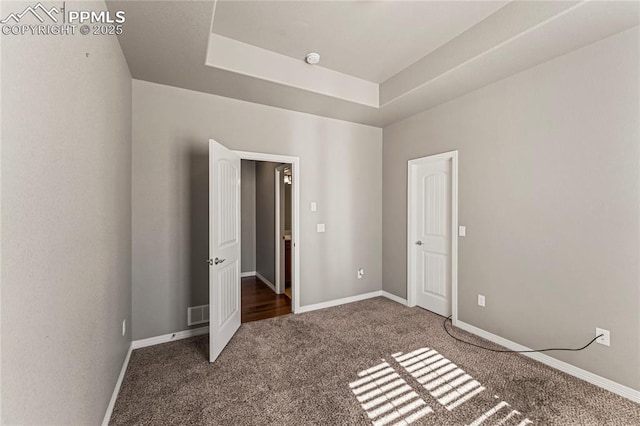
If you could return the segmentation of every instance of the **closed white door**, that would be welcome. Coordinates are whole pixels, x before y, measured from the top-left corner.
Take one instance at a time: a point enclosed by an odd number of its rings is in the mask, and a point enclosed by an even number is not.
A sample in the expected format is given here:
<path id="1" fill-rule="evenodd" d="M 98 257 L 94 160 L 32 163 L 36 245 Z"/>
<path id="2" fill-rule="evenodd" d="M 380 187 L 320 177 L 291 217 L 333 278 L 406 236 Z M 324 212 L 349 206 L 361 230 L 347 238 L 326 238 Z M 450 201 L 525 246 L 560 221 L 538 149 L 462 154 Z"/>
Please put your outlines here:
<path id="1" fill-rule="evenodd" d="M 450 316 L 452 307 L 451 298 L 451 234 L 452 230 L 451 219 L 451 188 L 451 180 L 452 162 L 450 158 L 429 160 L 411 166 L 410 176 L 411 200 L 410 210 L 411 230 L 409 245 L 410 267 L 410 279 L 413 279 L 413 288 L 415 292 L 415 300 L 417 305 L 443 316 Z"/>
<path id="2" fill-rule="evenodd" d="M 240 160 L 239 156 L 214 140 L 210 140 L 209 145 L 209 249 L 210 257 L 208 261 L 210 266 L 209 282 L 210 330 L 210 362 L 214 362 L 240 326 L 241 320 L 240 297 L 240 176 Z"/>

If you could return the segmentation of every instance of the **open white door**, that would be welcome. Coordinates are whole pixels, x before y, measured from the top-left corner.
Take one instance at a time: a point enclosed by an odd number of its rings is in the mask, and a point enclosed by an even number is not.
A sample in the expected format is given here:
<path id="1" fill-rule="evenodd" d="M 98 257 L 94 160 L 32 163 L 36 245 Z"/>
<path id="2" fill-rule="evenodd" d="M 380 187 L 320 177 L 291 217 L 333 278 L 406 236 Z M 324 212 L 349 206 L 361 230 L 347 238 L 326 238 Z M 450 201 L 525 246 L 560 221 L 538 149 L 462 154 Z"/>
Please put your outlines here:
<path id="1" fill-rule="evenodd" d="M 240 227 L 241 223 L 240 196 L 240 157 L 214 140 L 209 140 L 209 252 L 210 256 L 209 291 L 210 321 L 210 362 L 214 362 L 241 325 L 240 294 Z"/>

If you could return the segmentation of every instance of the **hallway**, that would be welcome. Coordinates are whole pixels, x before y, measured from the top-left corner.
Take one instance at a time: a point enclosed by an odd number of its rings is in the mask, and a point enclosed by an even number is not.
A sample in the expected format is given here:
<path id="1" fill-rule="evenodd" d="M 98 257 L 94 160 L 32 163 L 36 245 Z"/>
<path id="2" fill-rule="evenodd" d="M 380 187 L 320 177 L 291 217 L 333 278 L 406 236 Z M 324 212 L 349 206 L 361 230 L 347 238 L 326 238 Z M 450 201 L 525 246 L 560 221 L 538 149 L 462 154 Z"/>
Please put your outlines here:
<path id="1" fill-rule="evenodd" d="M 241 304 L 242 308 L 241 315 L 241 322 L 245 323 L 275 317 L 291 313 L 291 299 L 287 296 L 274 293 L 269 287 L 254 276 L 242 278 L 241 287 Z"/>

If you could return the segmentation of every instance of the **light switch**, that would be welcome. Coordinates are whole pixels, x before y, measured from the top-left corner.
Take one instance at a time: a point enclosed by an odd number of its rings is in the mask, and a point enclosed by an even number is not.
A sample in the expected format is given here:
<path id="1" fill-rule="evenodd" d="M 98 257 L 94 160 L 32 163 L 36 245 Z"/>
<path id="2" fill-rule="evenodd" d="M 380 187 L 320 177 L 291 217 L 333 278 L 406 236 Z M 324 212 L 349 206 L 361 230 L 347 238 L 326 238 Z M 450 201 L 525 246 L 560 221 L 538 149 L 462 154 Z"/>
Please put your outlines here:
<path id="1" fill-rule="evenodd" d="M 312 212 L 318 211 L 317 210 L 317 203 L 315 202 L 311 202 L 310 204 L 310 208 Z"/>
<path id="2" fill-rule="evenodd" d="M 463 237 L 466 236 L 466 227 L 464 226 L 459 226 L 459 236 Z"/>
<path id="3" fill-rule="evenodd" d="M 324 233 L 325 231 L 325 224 L 317 224 L 317 232 L 320 233 Z"/>

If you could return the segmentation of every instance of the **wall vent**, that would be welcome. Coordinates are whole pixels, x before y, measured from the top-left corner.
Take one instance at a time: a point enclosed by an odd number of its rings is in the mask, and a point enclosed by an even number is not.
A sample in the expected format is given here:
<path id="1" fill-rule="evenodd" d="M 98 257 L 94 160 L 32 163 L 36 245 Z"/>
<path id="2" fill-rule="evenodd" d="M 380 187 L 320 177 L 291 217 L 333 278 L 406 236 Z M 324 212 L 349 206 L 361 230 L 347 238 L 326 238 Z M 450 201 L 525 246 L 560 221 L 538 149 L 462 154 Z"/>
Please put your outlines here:
<path id="1" fill-rule="evenodd" d="M 187 312 L 187 322 L 188 326 L 206 323 L 209 321 L 209 305 L 199 305 L 201 306 L 188 307 Z"/>

